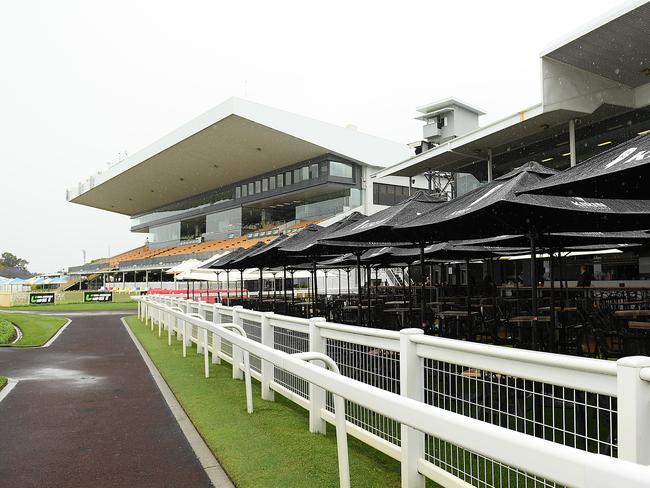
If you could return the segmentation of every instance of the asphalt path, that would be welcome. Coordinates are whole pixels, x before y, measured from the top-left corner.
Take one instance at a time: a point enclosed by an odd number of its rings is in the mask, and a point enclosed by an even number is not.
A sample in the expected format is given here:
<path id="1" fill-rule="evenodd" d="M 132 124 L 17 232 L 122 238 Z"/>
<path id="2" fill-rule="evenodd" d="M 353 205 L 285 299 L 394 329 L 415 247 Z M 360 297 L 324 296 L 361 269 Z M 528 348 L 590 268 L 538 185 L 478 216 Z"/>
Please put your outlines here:
<path id="1" fill-rule="evenodd" d="M 48 348 L 0 348 L 0 374 L 19 381 L 13 389 L 0 403 L 0 487 L 92 488 L 113 487 L 211 487 L 210 481 L 167 405 L 120 319 L 135 312 L 75 312 L 56 312 L 71 318 L 71 322 L 63 333 Z"/>

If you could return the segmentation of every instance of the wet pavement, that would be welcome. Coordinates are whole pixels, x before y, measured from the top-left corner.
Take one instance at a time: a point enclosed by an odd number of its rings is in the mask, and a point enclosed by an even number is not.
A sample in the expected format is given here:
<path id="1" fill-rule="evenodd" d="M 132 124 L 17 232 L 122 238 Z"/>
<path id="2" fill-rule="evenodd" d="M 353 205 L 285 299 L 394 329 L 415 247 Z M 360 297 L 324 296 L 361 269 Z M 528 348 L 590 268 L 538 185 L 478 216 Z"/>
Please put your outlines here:
<path id="1" fill-rule="evenodd" d="M 20 381 L 0 404 L 0 487 L 11 487 L 85 487 L 210 487 L 210 482 L 153 380 L 143 360 L 121 322 L 120 316 L 135 314 L 130 312 L 67 313 L 73 321 L 49 348 L 0 348 L 0 374 Z"/>

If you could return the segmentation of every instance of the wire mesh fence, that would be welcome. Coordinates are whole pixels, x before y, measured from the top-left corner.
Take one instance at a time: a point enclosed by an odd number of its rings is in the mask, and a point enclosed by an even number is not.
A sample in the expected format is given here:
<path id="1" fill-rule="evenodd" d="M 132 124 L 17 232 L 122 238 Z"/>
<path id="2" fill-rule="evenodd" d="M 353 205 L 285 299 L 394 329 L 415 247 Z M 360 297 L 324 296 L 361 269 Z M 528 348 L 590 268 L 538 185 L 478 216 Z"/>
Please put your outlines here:
<path id="1" fill-rule="evenodd" d="M 342 375 L 391 392 L 399 394 L 400 388 L 399 353 L 385 349 L 377 348 L 335 339 L 326 339 L 326 352 L 338 365 Z M 376 412 L 346 400 L 346 417 L 348 421 L 387 441 L 400 446 L 400 424 Z M 330 412 L 334 412 L 333 399 L 330 392 L 327 393 L 326 407 Z"/>
<path id="2" fill-rule="evenodd" d="M 290 354 L 309 351 L 309 337 L 307 333 L 300 332 L 276 326 L 273 329 L 274 348 Z M 294 393 L 308 399 L 309 383 L 305 380 L 300 378 L 292 374 L 281 368 L 277 367 L 274 370 L 274 381 Z"/>

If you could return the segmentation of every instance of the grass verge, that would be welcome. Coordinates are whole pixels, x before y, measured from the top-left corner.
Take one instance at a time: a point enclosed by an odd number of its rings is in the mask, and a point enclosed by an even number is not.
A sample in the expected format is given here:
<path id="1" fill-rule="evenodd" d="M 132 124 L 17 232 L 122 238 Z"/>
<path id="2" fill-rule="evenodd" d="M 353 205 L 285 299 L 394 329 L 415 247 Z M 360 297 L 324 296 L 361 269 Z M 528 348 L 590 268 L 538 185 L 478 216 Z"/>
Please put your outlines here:
<path id="1" fill-rule="evenodd" d="M 2 376 L 0 376 L 0 391 L 5 387 L 8 382 L 8 380 L 6 377 Z"/>
<path id="2" fill-rule="evenodd" d="M 132 310 L 137 309 L 137 302 L 133 301 L 127 302 L 88 303 L 66 304 L 36 305 L 26 305 L 10 307 L 0 307 L 0 310 L 37 311 L 60 311 L 111 310 Z"/>
<path id="3" fill-rule="evenodd" d="M 276 402 L 261 401 L 259 383 L 253 382 L 255 412 L 249 416 L 246 412 L 244 382 L 233 380 L 230 365 L 211 365 L 209 379 L 203 378 L 203 358 L 192 348 L 187 358 L 183 358 L 181 343 L 174 339 L 171 347 L 167 345 L 166 335 L 160 338 L 135 317 L 128 317 L 126 321 L 161 373 L 199 432 L 238 487 L 325 487 L 338 486 L 338 471 L 335 429 L 329 425 L 326 437 L 308 432 L 308 415 L 305 410 L 276 393 Z M 400 487 L 400 466 L 398 462 L 349 436 L 351 484 L 356 487 Z"/>
<path id="4" fill-rule="evenodd" d="M 67 321 L 65 318 L 42 315 L 18 314 L 4 314 L 0 312 L 0 321 L 4 320 L 15 323 L 21 329 L 23 336 L 16 344 L 0 344 L 0 347 L 18 347 L 41 346 L 47 342 Z"/>
<path id="5" fill-rule="evenodd" d="M 0 319 L 0 344 L 7 344 L 11 342 L 15 338 L 16 332 L 14 327 L 12 323 L 8 320 Z"/>

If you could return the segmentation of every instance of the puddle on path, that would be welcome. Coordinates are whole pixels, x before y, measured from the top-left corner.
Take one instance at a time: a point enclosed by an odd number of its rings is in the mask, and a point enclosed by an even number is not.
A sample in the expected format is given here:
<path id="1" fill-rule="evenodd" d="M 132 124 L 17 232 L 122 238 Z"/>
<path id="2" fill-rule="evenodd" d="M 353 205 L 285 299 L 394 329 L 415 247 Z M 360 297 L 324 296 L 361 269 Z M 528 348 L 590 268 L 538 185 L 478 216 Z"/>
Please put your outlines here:
<path id="1" fill-rule="evenodd" d="M 83 371 L 79 370 L 50 367 L 45 367 L 25 371 L 22 375 L 14 376 L 11 378 L 22 381 L 64 381 L 75 386 L 91 386 L 104 380 L 105 377 L 91 375 Z"/>

